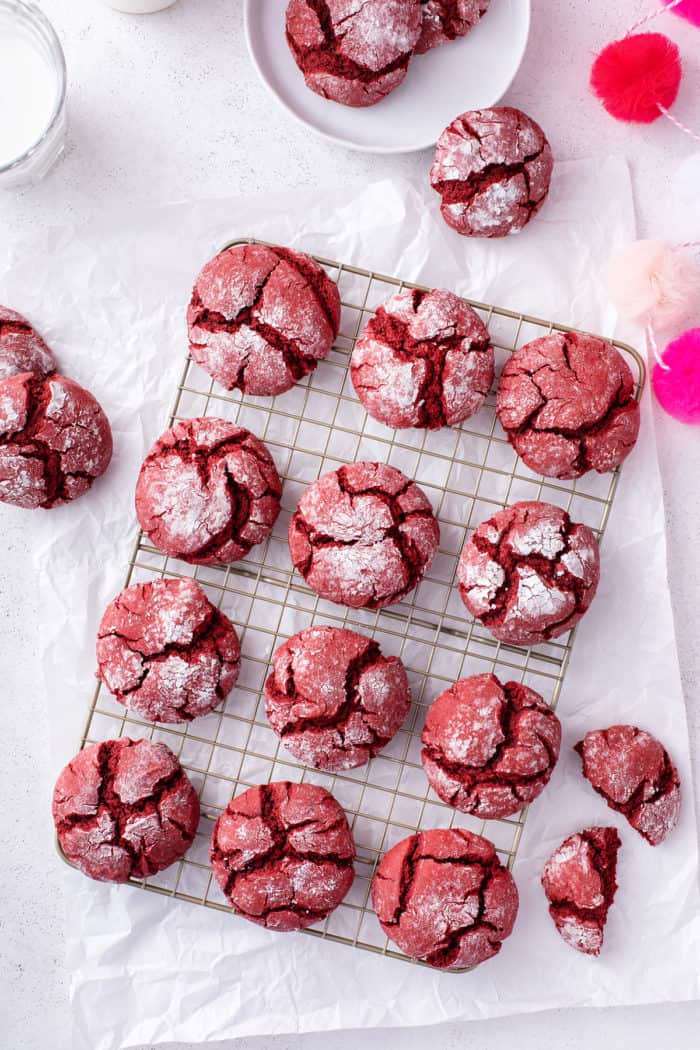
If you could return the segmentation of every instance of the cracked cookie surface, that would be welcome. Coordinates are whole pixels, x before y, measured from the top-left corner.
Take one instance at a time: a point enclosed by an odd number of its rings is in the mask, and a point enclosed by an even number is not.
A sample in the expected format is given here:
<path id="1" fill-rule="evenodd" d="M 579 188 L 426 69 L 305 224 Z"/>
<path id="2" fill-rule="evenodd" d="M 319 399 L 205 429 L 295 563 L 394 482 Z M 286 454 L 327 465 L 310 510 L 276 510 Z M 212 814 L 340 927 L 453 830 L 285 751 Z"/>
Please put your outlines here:
<path id="1" fill-rule="evenodd" d="M 575 333 L 557 333 L 534 340 L 517 350 L 507 362 L 500 377 L 497 398 L 497 415 L 512 446 L 531 469 L 546 476 L 574 480 L 591 469 L 602 473 L 612 470 L 624 460 L 634 446 L 639 432 L 640 408 L 635 398 L 632 373 L 620 353 L 612 346 L 592 336 Z"/>
<path id="2" fill-rule="evenodd" d="M 415 50 L 415 54 L 421 54 L 435 47 L 466 35 L 480 20 L 487 10 L 491 0 L 421 0 L 422 10 L 422 23 L 421 34 Z"/>
<path id="3" fill-rule="evenodd" d="M 359 462 L 324 475 L 306 489 L 290 522 L 289 543 L 292 562 L 311 588 L 323 598 L 355 608 L 381 608 L 399 601 L 415 587 L 430 566 L 439 542 L 439 528 L 428 499 L 420 488 L 394 467 L 379 463 Z"/>
<path id="4" fill-rule="evenodd" d="M 266 683 L 266 711 L 269 722 L 288 750 L 306 764 L 328 770 L 339 771 L 363 765 L 389 743 L 404 722 L 410 708 L 411 696 L 407 675 L 401 661 L 394 657 L 384 657 L 377 643 L 364 635 L 342 628 L 320 626 L 304 630 L 295 635 L 276 651 L 273 660 L 273 670 Z"/>
<path id="5" fill-rule="evenodd" d="M 422 735 L 422 763 L 430 784 L 441 799 L 458 810 L 487 819 L 504 817 L 517 812 L 538 797 L 548 783 L 559 755 L 561 740 L 561 728 L 558 718 L 535 691 L 517 682 L 500 683 L 493 674 L 482 674 L 459 680 L 435 700 L 429 709 Z"/>
<path id="6" fill-rule="evenodd" d="M 213 710 L 233 689 L 240 670 L 240 645 L 234 626 L 209 600 L 200 586 L 191 578 L 179 579 L 162 579 L 136 584 L 122 591 L 107 607 L 98 629 L 97 647 L 98 676 L 117 699 L 140 717 L 153 722 L 176 723 L 190 721 Z"/>
<path id="7" fill-rule="evenodd" d="M 0 501 L 28 509 L 40 507 L 47 509 L 70 501 L 85 493 L 108 467 L 112 454 L 112 436 L 109 422 L 99 403 L 89 392 L 67 377 L 55 374 L 45 378 L 27 373 L 0 380 Z"/>
<path id="8" fill-rule="evenodd" d="M 526 501 L 509 506 L 478 526 L 463 548 L 457 571 L 460 594 L 467 609 L 499 640 L 518 646 L 534 646 L 557 637 L 573 628 L 589 608 L 598 586 L 600 571 L 598 544 L 590 527 L 572 522 L 566 511 L 544 502 Z"/>
<path id="9" fill-rule="evenodd" d="M 609 827 L 592 827 L 570 836 L 551 855 L 544 866 L 541 882 L 550 904 L 549 911 L 558 932 L 566 943 L 582 953 L 597 956 L 602 947 L 607 916 L 617 890 L 616 875 L 617 854 L 621 844 L 617 831 Z"/>
<path id="10" fill-rule="evenodd" d="M 130 878 L 142 878 L 164 869 L 183 856 L 194 839 L 200 815 L 199 798 L 173 752 L 164 743 L 121 738 L 87 746 L 66 766 L 58 778 L 53 795 L 52 811 L 60 845 L 69 861 L 90 877 L 102 881 L 125 882 Z"/>
<path id="11" fill-rule="evenodd" d="M 431 186 L 442 196 L 441 211 L 446 222 L 458 232 L 466 236 L 500 237 L 519 232 L 539 211 L 548 193 L 553 166 L 551 149 L 540 126 L 523 112 L 509 106 L 467 112 L 456 118 L 442 133 L 437 143 L 434 162 L 430 174 Z"/>
<path id="12" fill-rule="evenodd" d="M 356 343 L 351 359 L 351 378 L 359 398 L 370 416 L 392 427 L 421 427 L 433 429 L 456 424 L 474 415 L 482 406 L 493 381 L 494 353 L 486 327 L 473 309 L 459 297 L 446 290 L 406 290 L 399 293 L 382 305 L 368 322 Z"/>
<path id="13" fill-rule="evenodd" d="M 0 305 L 0 380 L 26 373 L 32 373 L 37 376 L 44 377 L 56 371 L 56 362 L 50 349 L 35 329 L 21 314 Z"/>
<path id="14" fill-rule="evenodd" d="M 251 788 L 232 800 L 214 826 L 211 842 L 211 864 L 215 877 L 237 915 L 276 931 L 299 930 L 322 920 L 340 904 L 350 889 L 354 876 L 355 845 L 345 813 L 336 800 L 323 788 L 307 783 L 276 782 Z"/>
<path id="15" fill-rule="evenodd" d="M 481 963 L 499 952 L 503 941 L 512 931 L 518 908 L 518 891 L 512 876 L 500 861 L 492 844 L 484 838 L 462 829 L 434 829 L 420 832 L 401 841 L 385 854 L 378 866 L 372 885 L 373 904 L 384 933 L 406 954 L 441 969 L 460 969 Z"/>
<path id="16" fill-rule="evenodd" d="M 338 333 L 340 318 L 340 301 L 337 287 L 321 267 L 307 255 L 286 248 L 257 245 L 233 246 L 220 253 L 207 263 L 197 277 L 187 313 L 189 345 L 192 358 L 226 389 L 238 389 L 250 395 L 271 396 L 283 393 L 316 368 L 319 361 L 327 356 Z"/>
<path id="17" fill-rule="evenodd" d="M 681 793 L 678 773 L 667 752 L 658 740 L 645 731 L 631 725 L 615 725 L 606 729 L 589 732 L 575 747 L 583 762 L 582 774 L 591 784 L 595 791 L 605 799 L 609 807 L 625 816 L 631 826 L 654 847 L 662 842 L 677 824 L 681 805 Z"/>
<path id="18" fill-rule="evenodd" d="M 164 553 L 197 564 L 227 564 L 240 559 L 267 537 L 279 514 L 282 483 L 267 447 L 248 430 L 214 417 L 203 417 L 178 422 L 157 440 L 142 465 L 137 484 L 135 500 L 138 520 L 151 541 Z"/>
<path id="19" fill-rule="evenodd" d="M 422 28 L 422 12 L 419 0 L 290 0 L 286 13 L 286 33 L 288 45 L 308 87 L 323 97 L 351 107 L 366 107 L 380 102 L 403 81 Z"/>

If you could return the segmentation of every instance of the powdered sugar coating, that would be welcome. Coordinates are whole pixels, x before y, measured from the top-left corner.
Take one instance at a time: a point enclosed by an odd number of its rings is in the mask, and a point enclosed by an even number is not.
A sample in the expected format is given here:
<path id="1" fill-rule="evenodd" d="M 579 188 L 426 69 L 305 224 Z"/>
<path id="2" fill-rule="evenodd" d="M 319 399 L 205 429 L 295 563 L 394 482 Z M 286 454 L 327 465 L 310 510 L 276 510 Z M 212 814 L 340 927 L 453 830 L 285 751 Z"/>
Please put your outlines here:
<path id="1" fill-rule="evenodd" d="M 286 32 L 288 44 L 309 88 L 323 97 L 352 107 L 365 107 L 379 102 L 402 82 L 422 29 L 422 15 L 419 0 L 289 0 L 286 13 Z"/>
<path id="2" fill-rule="evenodd" d="M 163 743 L 122 738 L 90 745 L 74 757 L 58 777 L 53 796 L 52 811 L 60 845 L 68 860 L 90 877 L 102 881 L 126 882 L 130 878 L 143 878 L 167 867 L 184 855 L 194 838 L 200 815 L 199 798 L 173 752 Z"/>
<path id="3" fill-rule="evenodd" d="M 340 318 L 340 301 L 337 286 L 310 256 L 289 249 L 252 244 L 234 246 L 220 253 L 205 265 L 196 280 L 187 314 L 190 351 L 193 359 L 226 389 L 237 388 L 250 395 L 273 396 L 284 392 L 317 367 L 318 362 L 327 356 L 338 333 Z"/>
<path id="4" fill-rule="evenodd" d="M 435 700 L 429 709 L 422 735 L 423 749 L 421 759 L 429 782 L 440 798 L 462 812 L 471 813 L 486 819 L 505 817 L 517 812 L 540 795 L 550 778 L 559 755 L 561 739 L 561 727 L 558 718 L 538 693 L 516 682 L 501 684 L 494 674 L 482 674 L 459 680 Z"/>
<path id="5" fill-rule="evenodd" d="M 240 559 L 267 537 L 279 514 L 282 483 L 267 447 L 248 430 L 214 417 L 201 417 L 178 422 L 157 440 L 142 465 L 136 488 L 136 509 L 140 525 L 155 545 L 166 554 L 197 564 L 226 564 Z"/>
<path id="6" fill-rule="evenodd" d="M 266 683 L 266 713 L 271 725 L 289 751 L 306 764 L 327 770 L 340 771 L 363 765 L 389 743 L 403 723 L 410 708 L 411 693 L 403 663 L 395 657 L 385 658 L 374 640 L 356 632 L 328 626 L 305 629 L 295 635 L 276 651 L 273 660 L 273 669 Z"/>
<path id="7" fill-rule="evenodd" d="M 370 415 L 389 426 L 437 428 L 456 424 L 473 415 L 482 407 L 493 380 L 494 353 L 486 327 L 473 309 L 459 297 L 446 290 L 420 291 L 416 289 L 401 291 L 380 307 L 368 322 L 356 343 L 351 360 L 351 379 L 360 399 Z"/>
<path id="8" fill-rule="evenodd" d="M 559 933 L 567 944 L 583 953 L 598 956 L 601 950 L 608 911 L 613 901 L 617 887 L 615 878 L 617 854 L 621 843 L 615 828 L 592 827 L 569 837 L 551 854 L 544 867 L 541 881 L 550 905 L 549 911 Z"/>
<path id="9" fill-rule="evenodd" d="M 614 725 L 606 729 L 589 732 L 574 748 L 583 759 L 583 774 L 612 809 L 623 814 L 631 825 L 654 847 L 662 842 L 678 823 L 681 803 L 681 793 L 678 773 L 667 752 L 658 740 L 645 731 L 631 725 Z"/>
<path id="10" fill-rule="evenodd" d="M 602 473 L 614 469 L 626 458 L 636 442 L 640 423 L 640 410 L 634 395 L 634 385 L 631 371 L 621 355 L 614 347 L 592 336 L 574 332 L 553 334 L 534 340 L 516 351 L 506 363 L 499 382 L 497 402 L 497 414 L 511 444 L 531 469 L 550 477 L 574 479 L 593 469 Z"/>
<path id="11" fill-rule="evenodd" d="M 237 914 L 257 924 L 279 931 L 302 929 L 324 918 L 340 904 L 353 883 L 355 846 L 345 813 L 335 799 L 323 788 L 307 783 L 276 782 L 251 788 L 232 800 L 214 826 L 211 843 L 211 864 L 216 879 Z"/>
<path id="12" fill-rule="evenodd" d="M 469 236 L 500 237 L 520 231 L 540 209 L 548 193 L 553 166 L 551 149 L 540 126 L 520 110 L 508 106 L 467 112 L 458 117 L 443 131 L 437 143 L 434 162 L 430 174 L 431 185 L 442 197 L 441 211 L 445 221 L 460 233 Z"/>
<path id="13" fill-rule="evenodd" d="M 459 592 L 469 612 L 483 623 L 497 639 L 516 645 L 533 646 L 559 636 L 573 628 L 590 606 L 599 583 L 600 567 L 598 546 L 594 534 L 586 525 L 573 523 L 564 510 L 544 502 L 526 501 L 507 507 L 479 526 L 464 546 L 458 566 Z"/>
<path id="14" fill-rule="evenodd" d="M 0 380 L 26 373 L 32 373 L 43 378 L 56 371 L 56 362 L 49 348 L 35 329 L 21 314 L 0 305 Z"/>
<path id="15" fill-rule="evenodd" d="M 355 608 L 381 608 L 399 601 L 414 588 L 430 566 L 439 542 L 439 528 L 427 498 L 420 488 L 394 467 L 379 463 L 360 462 L 342 467 L 323 476 L 306 489 L 289 525 L 289 545 L 292 562 L 311 588 L 326 599 Z"/>
<path id="16" fill-rule="evenodd" d="M 492 844 L 484 838 L 462 829 L 422 831 L 403 840 L 386 853 L 378 865 L 372 885 L 373 904 L 384 933 L 406 954 L 441 969 L 456 970 L 479 964 L 499 952 L 503 941 L 512 931 L 518 908 L 517 888 L 511 874 L 501 863 Z"/>
<path id="17" fill-rule="evenodd" d="M 47 509 L 70 501 L 85 493 L 108 466 L 112 453 L 112 437 L 109 423 L 100 405 L 92 395 L 72 380 L 55 374 L 45 378 L 28 373 L 0 380 L 0 501 L 28 509 L 40 507 Z"/>
<path id="18" fill-rule="evenodd" d="M 172 723 L 187 722 L 214 709 L 234 687 L 240 668 L 240 645 L 234 626 L 208 599 L 195 580 L 166 578 L 132 586 L 121 592 L 107 607 L 98 629 L 97 648 L 98 676 L 121 703 L 142 718 L 156 722 Z"/>
<path id="19" fill-rule="evenodd" d="M 464 36 L 477 24 L 488 8 L 490 0 L 421 0 L 422 8 L 422 24 L 421 35 L 415 50 L 415 54 L 422 54 L 434 47 Z"/>

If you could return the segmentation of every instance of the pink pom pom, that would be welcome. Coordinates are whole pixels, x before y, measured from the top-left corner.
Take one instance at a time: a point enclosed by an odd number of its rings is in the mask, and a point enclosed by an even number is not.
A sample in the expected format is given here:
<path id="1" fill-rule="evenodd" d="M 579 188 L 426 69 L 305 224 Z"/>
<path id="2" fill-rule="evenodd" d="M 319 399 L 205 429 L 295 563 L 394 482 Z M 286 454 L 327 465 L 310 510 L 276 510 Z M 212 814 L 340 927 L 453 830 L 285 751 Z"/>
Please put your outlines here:
<path id="1" fill-rule="evenodd" d="M 660 325 L 669 326 L 686 322 L 692 310 L 700 304 L 700 268 L 691 254 L 684 248 L 671 245 L 661 240 L 640 240 L 632 243 L 612 259 L 606 275 L 606 282 L 610 296 L 620 314 L 629 319 L 650 318 Z"/>
<path id="2" fill-rule="evenodd" d="M 678 47 L 667 37 L 657 33 L 639 33 L 611 43 L 596 58 L 591 71 L 591 88 L 609 113 L 618 120 L 639 123 L 651 123 L 661 115 L 659 104 L 668 109 L 674 102 L 680 86 L 682 71 Z"/>
<path id="3" fill-rule="evenodd" d="M 700 425 L 700 327 L 687 331 L 669 344 L 661 357 L 669 369 L 664 369 L 657 363 L 652 372 L 652 383 L 657 399 L 666 412 L 681 422 Z"/>
<path id="4" fill-rule="evenodd" d="M 672 12 L 690 22 L 696 26 L 700 27 L 700 0 L 682 0 L 679 4 L 672 8 Z M 671 3 L 671 0 L 663 0 L 667 5 Z"/>

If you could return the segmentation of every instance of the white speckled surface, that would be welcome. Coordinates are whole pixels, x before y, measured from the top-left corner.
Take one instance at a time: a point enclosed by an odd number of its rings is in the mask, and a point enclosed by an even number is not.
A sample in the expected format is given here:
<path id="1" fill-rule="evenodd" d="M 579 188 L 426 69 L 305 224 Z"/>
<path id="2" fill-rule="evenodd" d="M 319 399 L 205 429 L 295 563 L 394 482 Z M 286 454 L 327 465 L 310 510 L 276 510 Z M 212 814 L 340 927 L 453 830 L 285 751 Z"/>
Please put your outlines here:
<path id="1" fill-rule="evenodd" d="M 430 155 L 389 158 L 355 155 L 312 138 L 276 108 L 254 76 L 246 57 L 239 0 L 182 0 L 162 14 L 140 18 L 117 14 L 94 0 L 42 0 L 64 41 L 70 72 L 70 136 L 66 158 L 40 187 L 18 194 L 0 194 L 0 229 L 11 234 L 25 223 L 50 224 L 132 200 L 162 201 L 346 181 L 355 182 L 398 174 L 411 178 L 425 178 Z M 48 803 L 52 775 L 38 671 L 32 664 L 33 642 L 42 620 L 31 587 L 31 564 L 19 512 L 0 511 L 0 526 L 13 571 L 0 578 L 0 672 L 3 682 L 5 760 L 0 771 L 2 841 L 0 937 L 0 1025 L 7 1050 L 69 1050 L 58 860 L 54 853 Z M 641 234 L 662 234 L 667 230 L 669 178 L 694 145 L 666 123 L 639 130 L 615 125 L 587 94 L 586 82 L 591 53 L 652 6 L 652 1 L 621 0 L 615 7 L 588 0 L 534 0 L 533 32 L 526 61 L 506 101 L 528 110 L 546 129 L 556 157 L 575 157 L 624 151 L 632 162 Z M 551 1050 L 627 1046 L 647 1050 L 664 1043 L 671 1050 L 696 1048 L 700 1005 L 683 1004 L 608 1011 L 569 1011 L 444 1028 L 439 1035 L 444 1050 Z M 700 428 L 689 429 L 657 416 L 669 535 L 671 584 L 696 770 L 700 720 L 700 667 L 698 522 L 700 518 Z M 687 73 L 674 112 L 687 123 L 697 123 L 700 92 L 700 32 L 668 14 L 656 24 L 681 44 Z M 240 1041 L 237 1050 L 351 1050 L 359 1040 L 355 1033 Z M 417 1050 L 431 1037 L 424 1029 L 362 1034 L 364 1046 Z"/>

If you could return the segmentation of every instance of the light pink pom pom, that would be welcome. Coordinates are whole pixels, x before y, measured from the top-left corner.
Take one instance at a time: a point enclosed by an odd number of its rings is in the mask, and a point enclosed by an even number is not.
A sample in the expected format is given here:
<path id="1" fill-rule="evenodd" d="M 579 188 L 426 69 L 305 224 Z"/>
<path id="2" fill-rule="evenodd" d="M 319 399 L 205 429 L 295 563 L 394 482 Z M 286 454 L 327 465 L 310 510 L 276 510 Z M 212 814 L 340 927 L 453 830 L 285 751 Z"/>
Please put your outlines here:
<path id="1" fill-rule="evenodd" d="M 682 0 L 672 8 L 673 13 L 687 20 L 696 26 L 700 27 L 700 0 Z M 672 0 L 665 0 L 668 7 Z"/>
<path id="2" fill-rule="evenodd" d="M 662 326 L 680 323 L 687 319 L 692 309 L 700 303 L 700 270 L 693 257 L 686 249 L 658 240 L 636 240 L 614 257 L 606 275 L 610 297 L 621 315 L 630 319 L 650 319 Z"/>
<path id="3" fill-rule="evenodd" d="M 662 407 L 673 417 L 684 423 L 700 424 L 700 328 L 695 328 L 684 333 L 668 345 L 662 356 L 666 369 L 656 363 L 652 375 L 652 383 L 657 398 Z"/>

